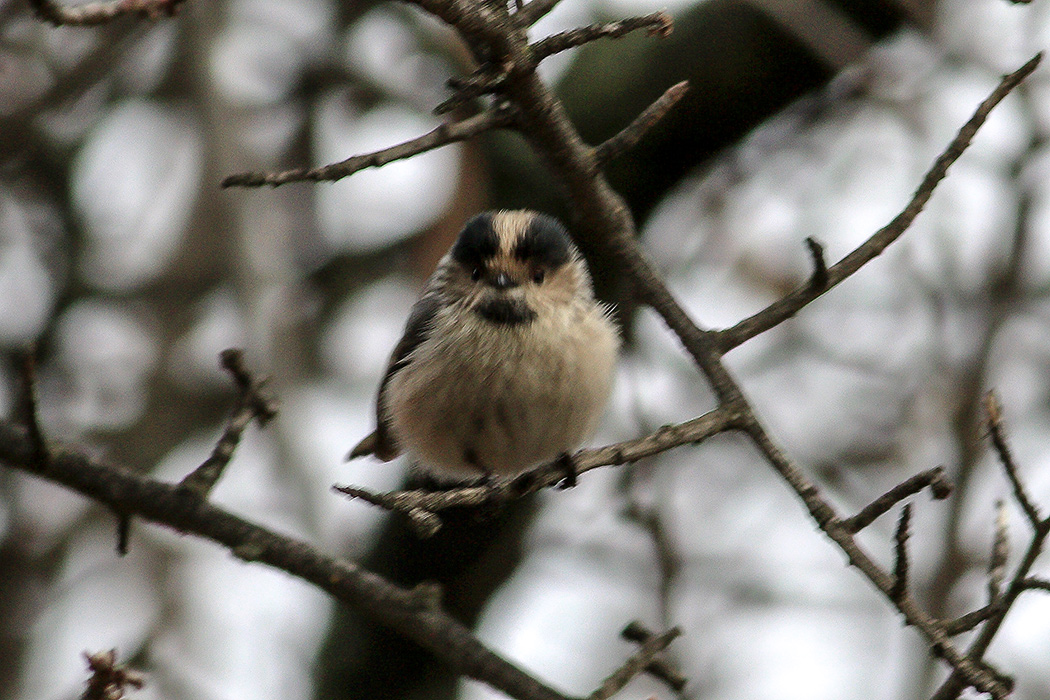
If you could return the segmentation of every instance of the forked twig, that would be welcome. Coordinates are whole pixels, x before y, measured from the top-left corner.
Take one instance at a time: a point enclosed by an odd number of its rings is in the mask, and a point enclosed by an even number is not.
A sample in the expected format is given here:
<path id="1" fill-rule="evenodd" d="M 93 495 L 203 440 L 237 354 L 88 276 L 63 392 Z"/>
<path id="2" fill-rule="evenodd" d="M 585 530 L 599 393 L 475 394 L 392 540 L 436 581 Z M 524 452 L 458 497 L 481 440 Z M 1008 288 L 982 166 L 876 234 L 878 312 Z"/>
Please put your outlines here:
<path id="1" fill-rule="evenodd" d="M 276 402 L 262 393 L 264 382 L 258 383 L 251 377 L 244 363 L 243 351 L 235 349 L 229 349 L 222 352 L 220 358 L 222 367 L 230 373 L 239 389 L 238 397 L 234 410 L 228 420 L 225 427 L 210 456 L 182 480 L 179 486 L 203 498 L 208 495 L 221 477 L 239 444 L 244 431 L 254 419 L 262 427 L 277 414 Z"/>
<path id="2" fill-rule="evenodd" d="M 600 686 L 588 696 L 586 700 L 607 700 L 622 689 L 634 678 L 644 672 L 653 661 L 658 653 L 667 648 L 674 639 L 681 635 L 681 628 L 674 627 L 666 632 L 648 637 L 641 645 L 640 649 L 625 661 L 623 665 L 606 678 Z"/>

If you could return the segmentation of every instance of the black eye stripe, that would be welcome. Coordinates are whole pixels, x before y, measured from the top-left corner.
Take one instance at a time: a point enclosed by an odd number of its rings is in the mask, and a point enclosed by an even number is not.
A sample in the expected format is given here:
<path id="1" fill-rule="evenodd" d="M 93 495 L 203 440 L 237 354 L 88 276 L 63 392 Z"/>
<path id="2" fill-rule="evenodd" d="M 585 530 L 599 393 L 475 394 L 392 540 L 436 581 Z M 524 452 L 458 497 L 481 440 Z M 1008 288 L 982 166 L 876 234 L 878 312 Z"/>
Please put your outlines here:
<path id="1" fill-rule="evenodd" d="M 572 256 L 573 246 L 563 226 L 555 218 L 542 214 L 536 214 L 529 226 L 515 243 L 512 253 L 516 259 L 538 265 L 548 269 L 555 269 L 568 262 Z"/>

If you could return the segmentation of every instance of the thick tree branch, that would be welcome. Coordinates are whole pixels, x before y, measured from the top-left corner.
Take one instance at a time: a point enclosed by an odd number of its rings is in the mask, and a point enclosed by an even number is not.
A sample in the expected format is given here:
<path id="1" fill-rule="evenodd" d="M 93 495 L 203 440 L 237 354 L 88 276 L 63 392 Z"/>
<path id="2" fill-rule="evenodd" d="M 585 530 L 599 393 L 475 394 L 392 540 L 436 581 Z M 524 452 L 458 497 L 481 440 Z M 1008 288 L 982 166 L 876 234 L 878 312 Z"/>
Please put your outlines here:
<path id="1" fill-rule="evenodd" d="M 263 563 L 309 582 L 357 612 L 374 619 L 415 642 L 449 664 L 456 672 L 486 683 L 518 700 L 566 700 L 565 696 L 537 680 L 482 645 L 463 625 L 423 600 L 424 596 L 394 585 L 354 563 L 327 556 L 304 541 L 266 529 L 223 510 L 178 485 L 164 483 L 69 452 L 52 453 L 44 462 L 33 460 L 34 447 L 25 429 L 0 421 L 0 463 L 31 473 L 68 487 L 115 510 L 218 543 L 243 560 Z"/>

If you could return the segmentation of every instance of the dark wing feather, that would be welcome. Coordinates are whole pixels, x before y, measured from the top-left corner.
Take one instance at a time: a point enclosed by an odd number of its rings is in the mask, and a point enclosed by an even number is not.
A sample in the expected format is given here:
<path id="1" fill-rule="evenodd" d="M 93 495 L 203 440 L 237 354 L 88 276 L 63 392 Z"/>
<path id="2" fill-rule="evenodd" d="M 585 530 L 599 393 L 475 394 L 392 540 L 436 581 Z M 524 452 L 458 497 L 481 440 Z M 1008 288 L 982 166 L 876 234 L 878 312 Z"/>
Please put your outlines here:
<path id="1" fill-rule="evenodd" d="M 384 461 L 388 461 L 398 456 L 402 452 L 390 432 L 385 406 L 385 391 L 391 378 L 399 371 L 410 364 L 412 352 L 427 339 L 432 328 L 434 318 L 444 304 L 438 294 L 429 290 L 416 302 L 411 311 L 403 334 L 392 354 L 385 373 L 379 387 L 376 408 L 377 428 L 350 451 L 346 459 L 350 460 L 363 455 L 372 454 Z"/>

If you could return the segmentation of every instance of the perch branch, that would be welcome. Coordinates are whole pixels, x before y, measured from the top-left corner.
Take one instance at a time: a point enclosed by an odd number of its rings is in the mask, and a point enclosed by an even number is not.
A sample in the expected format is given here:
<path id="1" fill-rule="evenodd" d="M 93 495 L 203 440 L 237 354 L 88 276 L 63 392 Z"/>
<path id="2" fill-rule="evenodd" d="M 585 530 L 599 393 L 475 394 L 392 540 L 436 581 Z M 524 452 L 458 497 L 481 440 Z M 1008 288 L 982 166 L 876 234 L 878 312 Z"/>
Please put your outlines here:
<path id="1" fill-rule="evenodd" d="M 415 490 L 384 493 L 374 493 L 356 487 L 342 486 L 334 487 L 336 491 L 406 516 L 421 535 L 433 535 L 441 525 L 434 514 L 443 510 L 487 504 L 503 504 L 545 488 L 557 486 L 565 479 L 565 469 L 558 459 L 509 479 L 498 480 L 482 485 L 473 485 L 441 491 Z M 630 463 L 687 444 L 697 444 L 715 435 L 736 427 L 741 415 L 736 406 L 720 407 L 684 423 L 666 426 L 645 437 L 597 448 L 579 450 L 571 457 L 577 475 L 600 467 Z"/>

